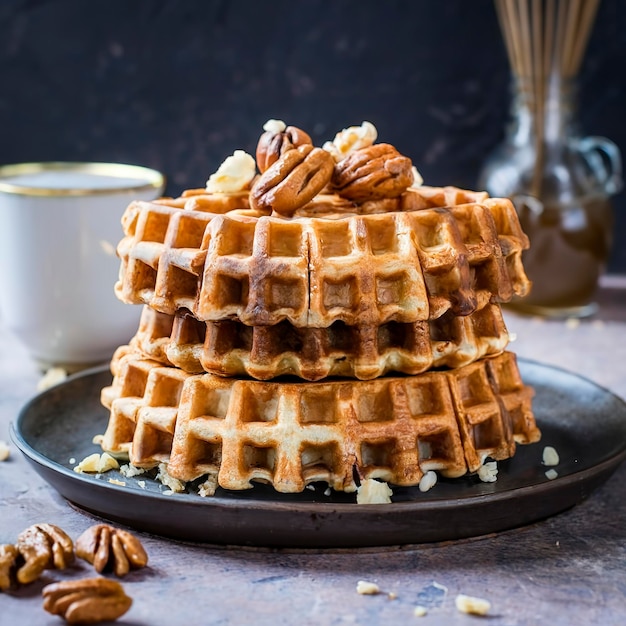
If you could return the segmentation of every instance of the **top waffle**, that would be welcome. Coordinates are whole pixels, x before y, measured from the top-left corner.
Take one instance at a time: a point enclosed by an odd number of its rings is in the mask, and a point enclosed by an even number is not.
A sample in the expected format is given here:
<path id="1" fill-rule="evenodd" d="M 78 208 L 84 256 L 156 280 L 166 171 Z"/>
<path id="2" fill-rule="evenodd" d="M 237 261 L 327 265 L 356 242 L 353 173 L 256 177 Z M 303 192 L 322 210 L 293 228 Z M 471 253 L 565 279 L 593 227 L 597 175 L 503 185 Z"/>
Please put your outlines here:
<path id="1" fill-rule="evenodd" d="M 251 156 L 237 150 L 207 182 L 207 189 L 187 191 L 181 198 L 130 204 L 122 219 L 125 236 L 117 248 L 122 264 L 115 292 L 123 302 L 147 305 L 170 316 L 184 307 L 202 322 L 235 319 L 249 326 L 270 326 L 286 321 L 297 327 L 326 328 L 337 321 L 353 326 L 410 323 L 437 319 L 448 312 L 464 317 L 492 302 L 505 302 L 528 291 L 529 283 L 521 263 L 521 252 L 529 246 L 512 203 L 504 199 L 489 199 L 485 192 L 418 186 L 409 160 L 388 144 L 376 144 L 373 126 L 347 130 L 325 149 L 312 147 L 308 134 L 273 120 L 258 143 L 256 164 Z"/>
<path id="2" fill-rule="evenodd" d="M 437 318 L 450 310 L 456 315 L 466 315 L 492 301 L 507 302 L 514 294 L 525 295 L 529 284 L 521 264 L 521 254 L 528 244 L 510 200 L 488 199 L 481 202 L 426 209 L 365 215 L 344 214 L 339 217 L 293 217 L 262 216 L 244 208 L 223 214 L 181 208 L 173 204 L 136 202 L 128 206 L 123 218 L 125 236 L 117 248 L 122 261 L 116 293 L 123 302 L 147 304 L 160 312 L 172 314 L 183 307 L 191 311 L 198 320 L 209 321 L 237 318 L 246 325 L 271 325 L 286 320 L 298 327 L 326 327 L 338 320 L 350 325 L 424 321 Z M 202 197 L 205 208 L 214 199 Z M 419 190 L 407 192 L 421 199 Z M 189 196 L 197 204 L 200 197 Z"/>

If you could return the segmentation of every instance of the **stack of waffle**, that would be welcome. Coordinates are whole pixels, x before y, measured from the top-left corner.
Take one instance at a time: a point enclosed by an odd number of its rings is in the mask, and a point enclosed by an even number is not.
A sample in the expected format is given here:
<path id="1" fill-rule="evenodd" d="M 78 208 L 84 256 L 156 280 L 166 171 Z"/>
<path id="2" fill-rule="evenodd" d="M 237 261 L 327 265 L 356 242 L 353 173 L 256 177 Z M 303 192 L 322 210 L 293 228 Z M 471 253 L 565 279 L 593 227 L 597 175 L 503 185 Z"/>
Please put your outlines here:
<path id="1" fill-rule="evenodd" d="M 380 193 L 380 184 L 367 191 L 373 169 L 355 179 L 360 186 L 356 194 L 344 190 L 339 174 L 346 171 L 345 161 L 357 157 L 371 165 L 379 145 L 365 139 L 346 147 L 346 131 L 325 151 L 310 147 L 308 135 L 273 124 L 260 139 L 256 163 L 262 175 L 243 176 L 232 160 L 207 182 L 207 189 L 186 191 L 180 198 L 131 203 L 123 217 L 124 237 L 117 248 L 122 264 L 116 292 L 121 301 L 144 306 L 138 331 L 128 346 L 120 347 L 112 360 L 113 384 L 102 391 L 102 402 L 111 412 L 102 447 L 113 454 L 127 454 L 133 466 L 149 468 L 166 462 L 168 474 L 182 481 L 204 480 L 227 489 L 242 490 L 262 481 L 282 492 L 300 492 L 310 483 L 322 481 L 338 491 L 354 491 L 361 480 L 377 478 L 395 485 L 415 486 L 429 469 L 451 478 L 477 471 L 485 461 L 511 458 L 517 446 L 540 438 L 531 409 L 532 390 L 522 383 L 514 354 L 505 351 L 509 340 L 499 304 L 529 290 L 520 255 L 528 245 L 511 202 L 476 192 L 398 183 Z M 400 175 L 381 159 L 374 164 L 392 175 L 394 185 L 407 172 L 403 161 Z M 287 163 L 299 151 L 304 155 L 290 171 Z M 288 178 L 308 166 L 299 182 Z M 326 177 L 327 156 L 333 160 Z M 234 178 L 244 179 L 232 190 Z"/>

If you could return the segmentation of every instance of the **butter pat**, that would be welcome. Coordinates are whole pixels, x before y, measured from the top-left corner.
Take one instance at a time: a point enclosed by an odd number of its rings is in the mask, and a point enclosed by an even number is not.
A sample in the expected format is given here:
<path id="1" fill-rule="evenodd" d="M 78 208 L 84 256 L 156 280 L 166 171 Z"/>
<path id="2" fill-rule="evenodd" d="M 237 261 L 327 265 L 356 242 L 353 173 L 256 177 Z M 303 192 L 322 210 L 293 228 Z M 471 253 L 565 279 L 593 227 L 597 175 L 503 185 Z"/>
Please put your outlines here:
<path id="1" fill-rule="evenodd" d="M 496 482 L 498 473 L 497 462 L 491 461 L 483 464 L 478 470 L 478 476 L 482 482 Z"/>
<path id="2" fill-rule="evenodd" d="M 560 460 L 559 456 L 555 448 L 551 446 L 545 446 L 543 450 L 543 465 L 548 466 L 555 466 L 559 464 Z"/>
<path id="3" fill-rule="evenodd" d="M 422 492 L 426 492 L 433 488 L 437 481 L 437 475 L 435 471 L 430 470 L 423 475 L 419 483 L 419 490 Z"/>
<path id="4" fill-rule="evenodd" d="M 336 134 L 332 142 L 325 142 L 322 147 L 332 155 L 337 163 L 354 151 L 373 145 L 377 138 L 377 129 L 372 123 L 365 121 L 359 126 L 352 126 L 344 129 Z"/>
<path id="5" fill-rule="evenodd" d="M 375 595 L 380 593 L 380 588 L 376 583 L 360 580 L 362 581 L 358 581 L 356 589 L 357 593 L 363 595 Z"/>
<path id="6" fill-rule="evenodd" d="M 210 176 L 206 184 L 206 190 L 211 193 L 232 193 L 242 191 L 249 187 L 249 185 L 256 173 L 256 162 L 252 156 L 242 150 L 235 150 L 232 156 L 227 157 L 215 173 Z"/>
<path id="7" fill-rule="evenodd" d="M 491 607 L 491 603 L 487 600 L 462 594 L 458 594 L 455 600 L 455 605 L 458 611 L 463 613 L 483 616 L 487 614 Z"/>
<path id="8" fill-rule="evenodd" d="M 286 125 L 284 121 L 280 120 L 270 119 L 263 126 L 263 131 L 274 133 L 272 134 L 277 134 L 281 133 L 286 130 Z"/>
<path id="9" fill-rule="evenodd" d="M 391 498 L 393 492 L 387 483 L 378 481 L 373 479 L 364 479 L 361 483 L 357 490 L 357 504 L 384 504 L 391 503 Z"/>
<path id="10" fill-rule="evenodd" d="M 99 453 L 95 453 L 88 456 L 79 463 L 74 469 L 75 472 L 80 473 L 103 473 L 107 471 L 120 468 L 116 459 L 107 453 L 97 454 Z"/>
<path id="11" fill-rule="evenodd" d="M 46 390 L 64 381 L 67 377 L 67 372 L 63 368 L 53 367 L 48 369 L 44 375 L 39 381 L 37 385 L 37 390 L 41 392 Z"/>
<path id="12" fill-rule="evenodd" d="M 422 186 L 423 184 L 423 178 L 415 166 L 412 166 L 413 182 L 411 185 L 411 188 L 418 188 Z"/>

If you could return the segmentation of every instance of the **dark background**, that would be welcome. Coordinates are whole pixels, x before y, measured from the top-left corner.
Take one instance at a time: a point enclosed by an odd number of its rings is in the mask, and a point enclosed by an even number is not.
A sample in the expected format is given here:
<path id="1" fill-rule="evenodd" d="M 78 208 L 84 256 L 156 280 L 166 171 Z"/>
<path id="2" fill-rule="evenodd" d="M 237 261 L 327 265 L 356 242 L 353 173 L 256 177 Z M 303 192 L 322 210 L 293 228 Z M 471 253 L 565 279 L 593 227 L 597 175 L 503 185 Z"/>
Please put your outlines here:
<path id="1" fill-rule="evenodd" d="M 390 143 L 412 158 L 428 184 L 475 187 L 482 160 L 502 138 L 508 112 L 509 67 L 491 0 L 0 0 L 0 163 L 51 160 L 94 160 L 136 163 L 158 168 L 168 176 L 168 194 L 178 194 L 183 188 L 203 186 L 209 174 L 237 147 L 253 153 L 263 123 L 272 116 L 306 129 L 318 144 L 333 137 L 336 131 L 366 119 L 377 125 L 380 140 Z M 580 119 L 584 133 L 609 136 L 626 154 L 626 1 L 603 0 L 580 76 Z M 626 273 L 626 198 L 623 192 L 615 198 L 616 235 L 610 270 Z"/>

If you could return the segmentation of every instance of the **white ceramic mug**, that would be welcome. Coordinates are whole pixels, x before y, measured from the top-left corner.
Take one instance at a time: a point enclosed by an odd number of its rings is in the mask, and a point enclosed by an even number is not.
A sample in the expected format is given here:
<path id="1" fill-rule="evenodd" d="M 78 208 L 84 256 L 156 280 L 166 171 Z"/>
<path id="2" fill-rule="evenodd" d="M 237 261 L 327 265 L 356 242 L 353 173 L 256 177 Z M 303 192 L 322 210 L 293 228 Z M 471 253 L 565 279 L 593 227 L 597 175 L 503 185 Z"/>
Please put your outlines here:
<path id="1" fill-rule="evenodd" d="M 164 176 L 157 171 L 133 165 L 102 163 L 54 163 L 25 163 L 0 167 L 0 315 L 5 326 L 18 337 L 41 367 L 60 366 L 73 370 L 109 359 L 117 346 L 127 342 L 137 330 L 141 307 L 123 304 L 114 296 L 114 284 L 120 270 L 116 247 L 123 234 L 120 219 L 127 205 L 133 200 L 149 200 L 158 197 L 164 190 Z"/>

